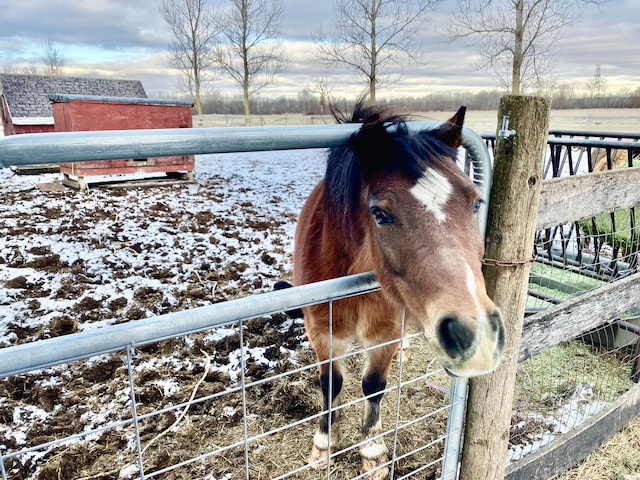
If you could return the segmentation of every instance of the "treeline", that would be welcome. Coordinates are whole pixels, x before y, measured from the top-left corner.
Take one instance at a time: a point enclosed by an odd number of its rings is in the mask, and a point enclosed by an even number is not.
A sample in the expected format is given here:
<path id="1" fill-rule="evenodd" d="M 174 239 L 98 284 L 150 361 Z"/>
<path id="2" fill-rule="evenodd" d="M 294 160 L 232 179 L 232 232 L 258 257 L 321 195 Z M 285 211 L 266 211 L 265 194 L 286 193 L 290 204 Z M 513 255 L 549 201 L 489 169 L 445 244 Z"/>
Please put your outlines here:
<path id="1" fill-rule="evenodd" d="M 378 98 L 377 103 L 397 106 L 405 111 L 454 111 L 462 104 L 473 110 L 494 110 L 498 108 L 500 98 L 508 93 L 498 89 L 469 93 L 437 93 L 416 97 L 403 97 L 399 98 L 387 97 Z M 329 114 L 329 103 L 343 111 L 350 111 L 356 100 L 352 98 L 330 98 L 321 103 L 321 97 L 305 90 L 296 96 L 266 97 L 256 97 L 251 99 L 251 113 L 258 115 L 283 114 Z M 596 97 L 570 95 L 565 92 L 532 92 L 532 94 L 551 97 L 552 108 L 557 109 L 622 108 L 640 108 L 640 87 L 632 92 L 607 95 Z M 242 96 L 228 96 L 213 92 L 202 96 L 203 114 L 243 114 L 244 110 Z M 166 94 L 160 96 L 178 99 L 187 99 L 179 96 Z"/>

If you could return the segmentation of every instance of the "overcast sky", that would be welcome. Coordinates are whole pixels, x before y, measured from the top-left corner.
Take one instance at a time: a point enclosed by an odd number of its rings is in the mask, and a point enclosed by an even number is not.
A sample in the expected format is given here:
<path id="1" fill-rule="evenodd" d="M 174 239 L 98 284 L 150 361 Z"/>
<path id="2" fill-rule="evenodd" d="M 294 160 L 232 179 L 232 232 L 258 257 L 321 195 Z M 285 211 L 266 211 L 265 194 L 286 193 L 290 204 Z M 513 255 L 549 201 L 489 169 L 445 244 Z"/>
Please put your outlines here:
<path id="1" fill-rule="evenodd" d="M 65 75 L 140 79 L 149 96 L 163 92 L 173 92 L 179 89 L 176 73 L 168 67 L 166 47 L 171 39 L 159 11 L 160 0 L 0 0 L 0 70 L 11 69 L 18 74 L 27 63 L 41 63 L 44 42 L 50 40 L 61 50 L 65 58 Z M 560 54 L 553 73 L 556 82 L 568 82 L 577 90 L 583 89 L 599 64 L 609 92 L 640 88 L 640 0 L 611 0 L 602 7 L 580 5 L 576 10 L 583 18 L 566 32 L 559 46 Z M 424 26 L 420 45 L 426 64 L 404 66 L 395 84 L 379 92 L 380 97 L 417 96 L 437 92 L 458 92 L 496 88 L 500 85 L 492 73 L 473 70 L 475 51 L 461 43 L 449 44 L 442 34 L 447 23 L 447 13 L 456 4 L 451 0 L 445 0 L 439 9 L 431 15 L 432 20 Z M 334 16 L 332 2 L 328 0 L 283 0 L 282 39 L 287 59 L 287 68 L 280 74 L 278 84 L 263 91 L 264 96 L 286 95 L 293 96 L 306 87 L 312 87 L 322 75 L 326 77 L 334 95 L 358 95 L 363 86 L 354 74 L 341 68 L 323 66 L 314 60 L 315 48 L 311 34 L 320 28 L 331 29 Z M 223 78 L 213 79 L 207 88 L 225 94 L 240 94 L 238 88 Z M 213 0 L 214 4 L 221 5 L 225 0 Z"/>

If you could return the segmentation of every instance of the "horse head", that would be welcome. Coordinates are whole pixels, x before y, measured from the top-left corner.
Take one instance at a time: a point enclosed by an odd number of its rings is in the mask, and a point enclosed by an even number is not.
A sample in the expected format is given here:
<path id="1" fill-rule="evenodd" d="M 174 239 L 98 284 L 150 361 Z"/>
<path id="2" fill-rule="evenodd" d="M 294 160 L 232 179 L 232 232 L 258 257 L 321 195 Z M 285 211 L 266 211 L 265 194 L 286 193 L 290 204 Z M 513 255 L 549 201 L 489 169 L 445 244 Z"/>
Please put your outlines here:
<path id="1" fill-rule="evenodd" d="M 446 370 L 452 375 L 466 377 L 487 373 L 497 366 L 504 343 L 504 325 L 499 311 L 487 294 L 481 267 L 484 244 L 478 225 L 477 214 L 483 200 L 479 190 L 456 163 L 457 148 L 461 145 L 461 133 L 465 110 L 464 106 L 449 120 L 433 131 L 410 133 L 401 119 L 370 112 L 361 129 L 352 137 L 349 147 L 354 151 L 360 180 L 359 197 L 353 204 L 360 205 L 358 217 L 365 239 L 363 243 L 384 293 L 393 303 L 402 308 L 432 342 L 438 358 Z"/>

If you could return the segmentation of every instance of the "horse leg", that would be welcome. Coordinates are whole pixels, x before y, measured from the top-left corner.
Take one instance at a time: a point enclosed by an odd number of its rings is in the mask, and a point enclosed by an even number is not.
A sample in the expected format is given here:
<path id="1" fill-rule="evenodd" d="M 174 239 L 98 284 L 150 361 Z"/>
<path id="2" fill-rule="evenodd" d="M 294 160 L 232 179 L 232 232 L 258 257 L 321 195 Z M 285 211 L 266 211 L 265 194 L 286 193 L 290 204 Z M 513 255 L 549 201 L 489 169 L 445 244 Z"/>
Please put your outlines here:
<path id="1" fill-rule="evenodd" d="M 339 445 L 341 435 L 338 422 L 341 415 L 340 409 L 333 410 L 341 404 L 341 393 L 343 381 L 343 377 L 340 370 L 340 365 L 338 361 L 334 361 L 331 364 L 327 363 L 320 364 L 320 381 L 323 399 L 323 405 L 325 413 L 320 417 L 319 426 L 314 436 L 312 448 L 309 458 L 309 462 L 313 468 L 326 468 L 330 453 L 336 450 L 336 446 Z M 319 361 L 323 361 L 319 356 Z"/>
<path id="2" fill-rule="evenodd" d="M 386 445 L 382 437 L 374 438 L 382 432 L 382 423 L 380 417 L 380 405 L 386 385 L 388 371 L 392 360 L 398 349 L 398 345 L 391 344 L 369 351 L 365 371 L 362 382 L 363 394 L 368 397 L 365 401 L 363 415 L 362 430 L 366 441 L 360 448 L 362 464 L 362 472 L 366 478 L 377 480 L 388 478 L 389 472 L 389 465 L 384 465 L 388 460 Z"/>
<path id="3" fill-rule="evenodd" d="M 404 335 L 405 339 L 402 343 L 398 345 L 398 349 L 401 356 L 402 361 L 405 362 L 409 360 L 410 348 L 410 343 L 408 339 L 409 329 L 409 325 L 407 321 L 404 326 Z"/>

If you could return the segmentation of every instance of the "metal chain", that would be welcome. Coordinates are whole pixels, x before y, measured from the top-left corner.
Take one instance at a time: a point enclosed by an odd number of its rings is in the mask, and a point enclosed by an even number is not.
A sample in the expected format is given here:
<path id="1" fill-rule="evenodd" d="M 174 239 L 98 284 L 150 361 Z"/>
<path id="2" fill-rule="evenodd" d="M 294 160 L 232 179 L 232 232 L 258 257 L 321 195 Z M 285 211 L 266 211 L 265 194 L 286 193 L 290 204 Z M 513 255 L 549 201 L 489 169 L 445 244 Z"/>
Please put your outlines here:
<path id="1" fill-rule="evenodd" d="M 524 260 L 520 260 L 512 261 L 492 259 L 486 257 L 482 259 L 482 265 L 501 267 L 516 267 L 525 266 L 531 264 L 536 261 L 536 256 L 532 254 L 531 258 Z"/>

